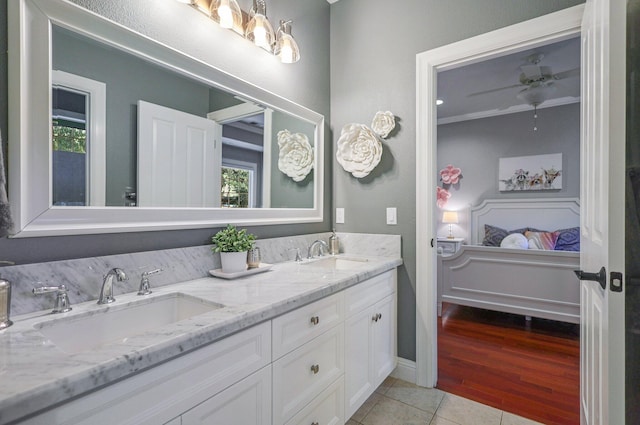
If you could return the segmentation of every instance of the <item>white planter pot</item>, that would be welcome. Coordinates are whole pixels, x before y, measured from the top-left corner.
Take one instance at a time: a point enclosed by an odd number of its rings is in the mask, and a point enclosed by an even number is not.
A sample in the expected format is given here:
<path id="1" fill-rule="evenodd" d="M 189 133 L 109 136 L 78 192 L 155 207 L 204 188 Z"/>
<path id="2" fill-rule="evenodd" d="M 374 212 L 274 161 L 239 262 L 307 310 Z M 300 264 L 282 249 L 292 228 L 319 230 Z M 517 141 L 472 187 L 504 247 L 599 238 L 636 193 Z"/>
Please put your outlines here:
<path id="1" fill-rule="evenodd" d="M 234 273 L 241 272 L 247 270 L 247 252 L 246 251 L 242 252 L 220 252 L 221 259 L 222 271 L 224 273 Z"/>

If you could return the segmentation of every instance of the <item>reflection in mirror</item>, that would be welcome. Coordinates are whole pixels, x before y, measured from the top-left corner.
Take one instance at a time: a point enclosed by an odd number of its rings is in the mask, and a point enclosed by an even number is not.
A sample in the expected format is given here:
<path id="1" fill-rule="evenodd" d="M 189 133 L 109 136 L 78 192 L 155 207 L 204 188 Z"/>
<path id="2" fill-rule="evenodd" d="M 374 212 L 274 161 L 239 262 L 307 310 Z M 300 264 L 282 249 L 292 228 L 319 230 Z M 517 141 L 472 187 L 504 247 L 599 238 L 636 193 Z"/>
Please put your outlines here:
<path id="1" fill-rule="evenodd" d="M 14 222 L 13 237 L 27 237 L 206 228 L 232 223 L 246 226 L 322 222 L 324 209 L 324 120 L 323 116 L 207 63 L 135 32 L 66 0 L 14 0 L 8 3 L 8 101 L 21 107 L 9 108 L 9 180 L 9 195 Z M 171 114 L 198 118 L 216 130 L 203 132 L 199 127 L 183 134 L 159 129 L 174 125 L 150 118 L 152 134 L 156 130 L 157 148 L 149 149 L 151 138 L 139 135 L 150 130 L 141 124 L 145 110 L 157 107 L 169 109 Z M 302 151 L 290 144 L 280 152 L 276 135 L 284 130 L 300 134 L 299 141 L 308 139 L 307 160 L 300 173 L 295 173 L 295 154 Z M 262 113 L 262 147 L 250 139 L 231 134 L 231 125 L 250 124 Z M 59 147 L 73 143 L 60 141 L 60 132 L 81 133 L 84 125 L 84 147 Z M 238 171 L 234 183 L 222 177 L 222 165 Z M 77 174 L 69 172 L 72 160 L 56 157 L 78 156 Z M 220 114 L 231 107 L 250 110 L 239 114 Z M 280 171 L 277 159 L 283 157 L 287 175 Z M 54 118 L 57 126 L 55 154 L 52 126 Z M 249 152 L 261 151 L 263 157 L 252 158 Z M 71 96 L 79 105 L 65 106 Z M 65 173 L 78 176 L 64 183 Z M 241 152 L 233 158 L 231 147 Z M 158 37 L 172 37 L 170 31 Z M 177 46 L 188 41 L 177 39 Z"/>
<path id="2" fill-rule="evenodd" d="M 282 112 L 243 99 L 236 95 L 187 77 L 180 73 L 55 25 L 52 29 L 53 102 L 71 102 L 72 106 L 53 105 L 54 139 L 52 192 L 54 206 L 115 206 L 215 208 L 314 208 L 313 171 L 302 182 L 294 182 L 278 170 L 278 145 L 275 141 L 277 132 L 285 129 L 305 134 L 315 147 L 315 125 Z M 104 128 L 104 148 L 94 148 L 92 126 Z M 96 117 L 90 103 L 95 96 L 95 102 L 105 102 L 106 110 L 104 118 Z M 88 84 L 102 85 L 105 99 L 87 88 Z M 71 82 L 64 84 L 57 82 L 56 75 L 65 75 Z"/>

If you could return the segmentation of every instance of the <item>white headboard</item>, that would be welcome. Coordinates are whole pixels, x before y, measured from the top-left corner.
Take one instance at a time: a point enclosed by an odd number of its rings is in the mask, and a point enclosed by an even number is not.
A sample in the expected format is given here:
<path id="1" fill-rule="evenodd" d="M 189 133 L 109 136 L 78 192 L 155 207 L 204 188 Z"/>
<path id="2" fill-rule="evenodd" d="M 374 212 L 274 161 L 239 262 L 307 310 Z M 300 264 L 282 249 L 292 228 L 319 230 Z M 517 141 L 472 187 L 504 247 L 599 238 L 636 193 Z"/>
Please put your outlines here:
<path id="1" fill-rule="evenodd" d="M 507 200 L 489 199 L 485 200 L 479 205 L 471 208 L 471 244 L 481 244 L 484 237 L 484 225 L 487 224 L 509 230 L 527 227 L 550 231 L 580 226 L 580 207 L 578 198 L 529 198 L 525 199 L 513 199 Z"/>

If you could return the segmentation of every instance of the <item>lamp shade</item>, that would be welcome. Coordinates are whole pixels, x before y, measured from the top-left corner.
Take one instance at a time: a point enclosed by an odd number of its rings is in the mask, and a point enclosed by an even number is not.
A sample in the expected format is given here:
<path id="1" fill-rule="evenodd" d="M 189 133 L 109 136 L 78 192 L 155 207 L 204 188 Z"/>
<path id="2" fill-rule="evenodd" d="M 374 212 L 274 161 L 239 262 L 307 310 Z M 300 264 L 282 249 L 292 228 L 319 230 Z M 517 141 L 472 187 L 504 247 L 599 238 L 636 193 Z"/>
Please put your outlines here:
<path id="1" fill-rule="evenodd" d="M 272 52 L 275 37 L 273 28 L 266 16 L 266 5 L 264 0 L 254 0 L 254 5 L 250 14 L 250 20 L 247 25 L 245 33 L 246 38 L 265 50 Z"/>
<path id="2" fill-rule="evenodd" d="M 446 224 L 457 224 L 458 222 L 458 213 L 455 211 L 444 211 L 443 214 L 442 222 Z"/>
<path id="3" fill-rule="evenodd" d="M 240 34 L 243 34 L 242 12 L 236 0 L 212 0 L 210 8 L 211 17 L 222 27 L 231 29 Z"/>
<path id="4" fill-rule="evenodd" d="M 291 21 L 282 21 L 281 19 L 279 28 L 277 32 L 276 41 L 274 52 L 280 59 L 284 63 L 296 63 L 300 58 L 300 52 L 297 43 L 291 34 Z"/>

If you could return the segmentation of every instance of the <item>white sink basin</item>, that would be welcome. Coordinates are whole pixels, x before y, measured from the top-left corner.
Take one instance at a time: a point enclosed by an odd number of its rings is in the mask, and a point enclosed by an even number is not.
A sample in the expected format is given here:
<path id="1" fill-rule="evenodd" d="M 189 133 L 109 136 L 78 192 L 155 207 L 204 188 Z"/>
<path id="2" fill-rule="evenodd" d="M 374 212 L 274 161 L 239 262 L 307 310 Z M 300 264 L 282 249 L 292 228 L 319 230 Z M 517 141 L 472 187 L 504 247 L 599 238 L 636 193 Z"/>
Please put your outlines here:
<path id="1" fill-rule="evenodd" d="M 177 292 L 137 300 L 125 305 L 96 306 L 95 310 L 71 316 L 58 318 L 33 325 L 38 330 L 55 345 L 67 353 L 77 353 L 93 349 L 107 344 L 118 343 L 125 343 L 129 337 L 141 334 L 223 307 L 223 305 L 211 302 Z"/>
<path id="2" fill-rule="evenodd" d="M 314 259 L 303 262 L 302 264 L 309 267 L 320 268 L 327 270 L 351 270 L 360 268 L 366 266 L 369 260 L 365 258 L 355 257 L 326 257 L 324 258 Z"/>

